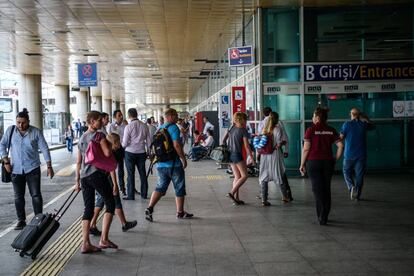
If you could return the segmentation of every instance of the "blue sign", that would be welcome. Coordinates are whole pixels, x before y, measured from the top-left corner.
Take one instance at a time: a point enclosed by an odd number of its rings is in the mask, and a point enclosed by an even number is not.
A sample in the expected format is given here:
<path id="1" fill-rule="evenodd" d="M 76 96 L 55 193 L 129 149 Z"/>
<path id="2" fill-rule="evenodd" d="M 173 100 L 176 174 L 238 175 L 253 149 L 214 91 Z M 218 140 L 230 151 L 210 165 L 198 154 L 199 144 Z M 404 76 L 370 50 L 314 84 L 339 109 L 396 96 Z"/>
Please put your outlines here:
<path id="1" fill-rule="evenodd" d="M 96 87 L 97 85 L 97 64 L 95 63 L 90 63 L 86 64 L 78 64 L 78 81 L 79 87 Z"/>
<path id="2" fill-rule="evenodd" d="M 224 95 L 222 96 L 221 97 L 221 103 L 223 104 L 227 104 L 225 105 L 229 104 L 229 96 L 228 95 Z"/>
<path id="3" fill-rule="evenodd" d="M 330 64 L 304 65 L 305 81 L 353 81 L 376 80 L 414 79 L 414 62 L 407 62 L 405 63 L 374 63 L 352 64 Z"/>
<path id="4" fill-rule="evenodd" d="M 253 50 L 252 46 L 246 46 L 242 47 L 237 47 L 229 48 L 228 50 L 229 66 L 243 66 L 252 65 L 253 63 Z"/>

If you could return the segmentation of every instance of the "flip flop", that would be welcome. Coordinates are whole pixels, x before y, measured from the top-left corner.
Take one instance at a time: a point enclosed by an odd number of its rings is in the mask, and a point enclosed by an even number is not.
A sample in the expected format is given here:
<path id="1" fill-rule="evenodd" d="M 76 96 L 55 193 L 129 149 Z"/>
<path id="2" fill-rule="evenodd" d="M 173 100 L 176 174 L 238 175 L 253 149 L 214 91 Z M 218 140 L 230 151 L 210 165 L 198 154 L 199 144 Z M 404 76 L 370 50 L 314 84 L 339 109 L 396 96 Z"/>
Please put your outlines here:
<path id="1" fill-rule="evenodd" d="M 110 241 L 109 240 L 107 244 L 103 244 L 99 243 L 99 248 L 101 249 L 105 249 L 109 248 L 116 249 L 118 248 L 118 246 Z"/>
<path id="2" fill-rule="evenodd" d="M 231 199 L 235 205 L 239 205 L 241 203 L 237 200 L 236 200 L 234 196 L 230 193 L 228 193 L 227 195 L 230 199 L 231 197 Z"/>
<path id="3" fill-rule="evenodd" d="M 83 249 L 85 248 L 81 247 L 81 254 L 89 254 L 103 251 L 101 249 L 101 248 L 94 246 L 92 246 L 88 249 Z"/>

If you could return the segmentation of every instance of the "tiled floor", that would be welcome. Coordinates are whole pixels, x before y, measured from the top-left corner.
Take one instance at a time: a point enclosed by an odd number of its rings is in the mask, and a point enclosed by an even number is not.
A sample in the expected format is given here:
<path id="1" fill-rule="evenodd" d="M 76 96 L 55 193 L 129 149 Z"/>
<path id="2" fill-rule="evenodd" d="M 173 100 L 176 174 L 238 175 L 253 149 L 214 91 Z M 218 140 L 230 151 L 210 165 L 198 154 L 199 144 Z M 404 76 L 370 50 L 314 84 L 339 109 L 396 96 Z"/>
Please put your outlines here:
<path id="1" fill-rule="evenodd" d="M 262 275 L 414 275 L 414 183 L 411 175 L 368 175 L 362 201 L 356 202 L 350 200 L 341 175 L 335 175 L 332 186 L 333 204 L 330 218 L 332 222 L 327 226 L 319 226 L 316 222 L 313 197 L 309 180 L 297 178 L 290 179 L 294 199 L 292 203 L 285 204 L 280 201 L 280 194 L 273 184 L 270 191 L 272 206 L 264 208 L 256 198 L 259 189 L 256 177 L 249 179 L 241 191 L 241 199 L 246 201 L 246 206 L 233 206 L 226 195 L 232 182 L 222 170 L 217 170 L 214 163 L 209 160 L 190 164 L 187 170 L 187 193 L 186 208 L 196 215 L 193 220 L 176 220 L 173 187 L 155 208 L 153 223 L 145 222 L 143 212 L 148 202 L 139 200 L 123 202 L 127 217 L 139 221 L 138 227 L 127 233 L 121 232 L 119 221 L 115 219 L 111 232 L 111 239 L 120 246 L 120 250 L 108 250 L 102 253 L 87 256 L 77 253 L 66 266 L 61 275 Z M 151 189 L 156 179 L 151 177 Z M 77 206 L 81 212 L 83 206 Z M 217 177 L 206 177 L 211 174 Z"/>

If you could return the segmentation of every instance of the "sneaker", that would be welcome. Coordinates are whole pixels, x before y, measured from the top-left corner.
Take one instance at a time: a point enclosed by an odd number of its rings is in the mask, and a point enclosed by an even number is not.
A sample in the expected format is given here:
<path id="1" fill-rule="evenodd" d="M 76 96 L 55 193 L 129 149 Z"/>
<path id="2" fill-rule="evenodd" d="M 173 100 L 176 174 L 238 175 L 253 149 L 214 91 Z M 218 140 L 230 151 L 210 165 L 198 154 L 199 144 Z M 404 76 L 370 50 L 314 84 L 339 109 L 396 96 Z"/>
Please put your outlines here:
<path id="1" fill-rule="evenodd" d="M 151 222 L 153 222 L 153 218 L 152 216 L 153 212 L 153 208 L 149 207 L 145 209 L 145 219 Z"/>
<path id="2" fill-rule="evenodd" d="M 128 230 L 133 228 L 137 225 L 137 221 L 135 220 L 133 221 L 128 221 L 125 223 L 126 224 L 122 226 L 122 231 L 124 232 L 128 231 Z"/>
<path id="3" fill-rule="evenodd" d="M 356 187 L 352 186 L 350 192 L 350 199 L 353 200 L 355 199 L 355 194 L 356 190 L 355 192 L 355 188 Z"/>
<path id="4" fill-rule="evenodd" d="M 183 212 L 177 213 L 177 219 L 189 219 L 193 217 L 194 215 L 190 213 L 188 213 L 184 211 Z"/>
<path id="5" fill-rule="evenodd" d="M 98 228 L 94 227 L 89 229 L 89 233 L 94 236 L 101 236 L 101 232 Z"/>
<path id="6" fill-rule="evenodd" d="M 270 202 L 267 201 L 263 201 L 262 204 L 263 207 L 266 207 L 271 206 Z"/>
<path id="7" fill-rule="evenodd" d="M 18 221 L 18 222 L 14 228 L 14 230 L 22 230 L 26 225 L 26 223 L 23 219 L 22 221 Z"/>

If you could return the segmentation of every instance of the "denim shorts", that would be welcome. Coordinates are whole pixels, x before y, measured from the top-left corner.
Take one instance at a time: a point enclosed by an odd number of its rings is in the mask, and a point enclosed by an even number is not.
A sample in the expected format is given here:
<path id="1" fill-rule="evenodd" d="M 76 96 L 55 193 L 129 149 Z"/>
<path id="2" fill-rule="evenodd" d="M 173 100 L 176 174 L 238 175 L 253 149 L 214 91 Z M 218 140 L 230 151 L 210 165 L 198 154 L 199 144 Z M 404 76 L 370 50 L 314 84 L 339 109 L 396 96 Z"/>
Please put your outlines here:
<path id="1" fill-rule="evenodd" d="M 231 152 L 229 158 L 231 163 L 235 164 L 240 163 L 243 159 L 242 155 L 241 153 Z"/>
<path id="2" fill-rule="evenodd" d="M 156 186 L 155 191 L 156 191 L 162 194 L 165 194 L 171 181 L 173 182 L 176 197 L 183 197 L 186 195 L 185 182 L 185 178 L 184 169 L 181 167 L 174 167 L 173 170 L 170 166 L 165 168 L 157 168 L 158 176 L 158 182 Z"/>

